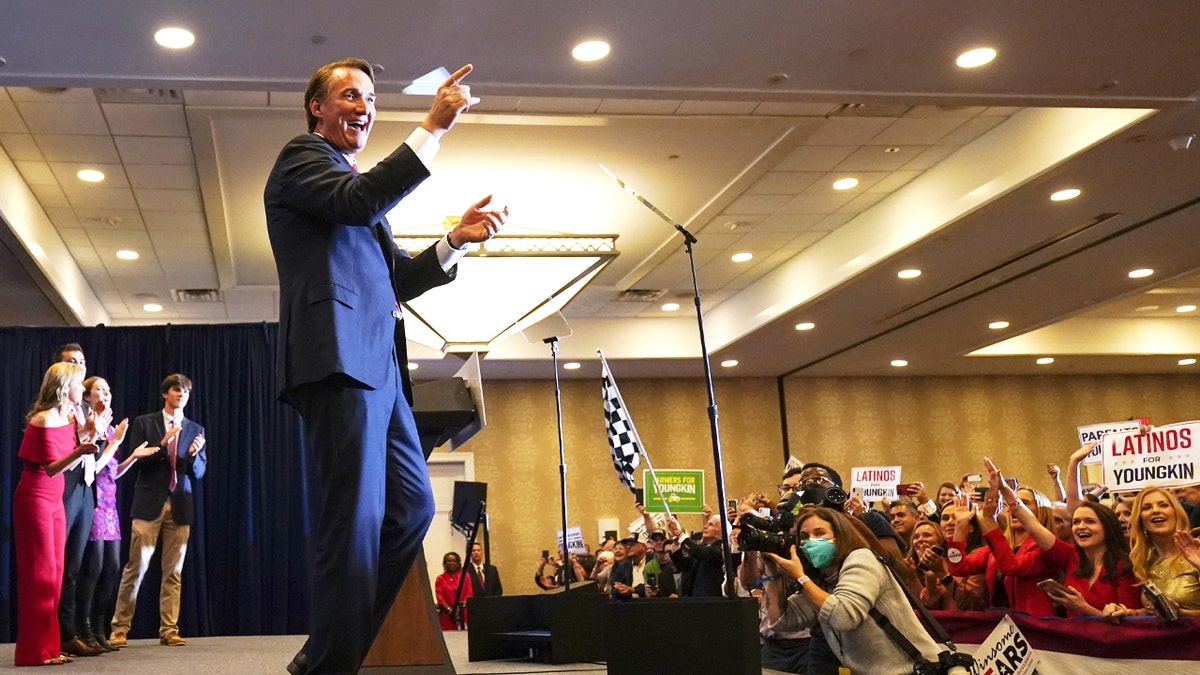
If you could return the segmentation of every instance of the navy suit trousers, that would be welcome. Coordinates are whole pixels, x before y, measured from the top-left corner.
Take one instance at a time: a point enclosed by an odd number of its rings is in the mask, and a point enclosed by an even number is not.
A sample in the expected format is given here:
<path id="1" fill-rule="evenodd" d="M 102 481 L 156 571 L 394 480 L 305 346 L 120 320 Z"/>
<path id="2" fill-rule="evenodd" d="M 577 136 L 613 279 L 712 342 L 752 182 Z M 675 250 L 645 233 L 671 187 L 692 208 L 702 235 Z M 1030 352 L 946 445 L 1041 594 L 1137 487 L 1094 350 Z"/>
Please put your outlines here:
<path id="1" fill-rule="evenodd" d="M 307 459 L 313 473 L 314 491 L 310 497 L 311 543 L 313 557 L 310 638 L 302 650 L 308 658 L 308 675 L 357 673 L 417 554 L 433 517 L 434 503 L 427 468 L 410 406 L 404 396 L 398 367 L 393 357 L 384 386 L 374 389 L 347 387 L 345 379 L 334 378 L 293 388 L 287 394 L 302 416 Z"/>

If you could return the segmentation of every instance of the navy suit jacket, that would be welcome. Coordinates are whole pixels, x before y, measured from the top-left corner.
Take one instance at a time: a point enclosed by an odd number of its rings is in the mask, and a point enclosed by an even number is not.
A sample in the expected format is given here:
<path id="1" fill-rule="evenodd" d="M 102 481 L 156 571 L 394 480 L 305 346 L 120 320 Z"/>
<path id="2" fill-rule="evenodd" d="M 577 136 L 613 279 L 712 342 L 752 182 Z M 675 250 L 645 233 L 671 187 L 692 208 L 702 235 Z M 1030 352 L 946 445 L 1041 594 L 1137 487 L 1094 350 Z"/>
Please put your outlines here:
<path id="1" fill-rule="evenodd" d="M 131 515 L 133 519 L 150 520 L 158 518 L 167 499 L 171 500 L 173 521 L 181 525 L 192 525 L 194 520 L 193 481 L 202 478 L 206 471 L 206 451 L 203 447 L 195 456 L 188 452 L 194 439 L 204 433 L 204 427 L 184 417 L 176 446 L 176 463 L 177 483 L 173 491 L 169 490 L 171 471 L 170 459 L 167 448 L 159 445 L 166 431 L 161 410 L 135 418 L 130 424 L 120 453 L 124 459 L 143 442 L 160 448 L 156 454 L 137 460 L 131 469 L 137 471 Z"/>
<path id="2" fill-rule="evenodd" d="M 468 561 L 465 565 L 472 585 L 473 595 L 477 597 L 490 596 L 503 596 L 503 590 L 497 567 L 485 563 L 483 569 L 485 578 L 481 580 L 477 572 L 475 564 Z"/>
<path id="3" fill-rule="evenodd" d="M 376 388 L 383 383 L 394 348 L 406 396 L 411 404 L 411 386 L 405 366 L 407 353 L 403 325 L 393 314 L 396 306 L 453 279 L 456 269 L 442 270 L 433 246 L 414 258 L 396 246 L 384 215 L 430 174 L 420 159 L 404 144 L 367 173 L 356 174 L 343 154 L 318 135 L 310 133 L 294 138 L 283 148 L 269 176 L 264 195 L 268 232 L 276 263 L 280 287 L 280 346 L 277 357 L 278 387 L 285 402 L 288 389 L 333 377 L 350 386 Z"/>

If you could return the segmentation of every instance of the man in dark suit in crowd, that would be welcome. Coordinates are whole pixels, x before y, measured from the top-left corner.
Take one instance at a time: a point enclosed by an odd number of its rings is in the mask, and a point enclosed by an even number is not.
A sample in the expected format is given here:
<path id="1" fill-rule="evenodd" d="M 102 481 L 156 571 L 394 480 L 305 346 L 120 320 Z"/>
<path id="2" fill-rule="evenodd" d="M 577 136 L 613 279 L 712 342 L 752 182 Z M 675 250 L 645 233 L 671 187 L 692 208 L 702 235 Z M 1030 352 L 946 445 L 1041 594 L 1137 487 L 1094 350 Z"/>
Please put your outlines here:
<path id="1" fill-rule="evenodd" d="M 310 637 L 288 666 L 291 673 L 356 673 L 420 548 L 435 509 L 427 471 L 412 413 L 403 315 L 399 304 L 452 280 L 468 244 L 489 240 L 503 223 L 508 209 L 489 210 L 490 195 L 471 206 L 452 230 L 414 258 L 396 246 L 385 214 L 427 177 L 441 137 L 468 107 L 478 102 L 461 82 L 472 69 L 465 65 L 441 86 L 424 121 L 403 144 L 370 170 L 360 173 L 353 157 L 365 147 L 376 116 L 372 65 L 360 59 L 346 59 L 325 65 L 312 76 L 304 100 L 309 132 L 291 140 L 280 153 L 268 179 L 264 196 L 268 230 L 280 283 L 280 341 L 277 362 L 281 399 L 297 408 L 304 424 L 305 450 L 316 483 L 310 493 L 313 561 Z"/>
<path id="2" fill-rule="evenodd" d="M 109 642 L 114 647 L 124 647 L 136 607 L 138 590 L 158 544 L 160 533 L 162 538 L 159 636 L 161 645 L 182 646 L 187 643 L 179 634 L 178 621 L 182 570 L 191 525 L 194 519 L 193 480 L 201 479 L 206 471 L 206 460 L 204 427 L 183 416 L 192 388 L 192 380 L 181 374 L 172 374 L 163 381 L 160 391 L 165 404 L 161 411 L 140 416 L 129 425 L 125 447 L 133 449 L 144 443 L 160 447 L 157 453 L 136 461 L 137 474 L 132 505 L 129 560 L 122 573 Z M 121 453 L 126 459 L 132 451 L 122 448 Z"/>
<path id="3" fill-rule="evenodd" d="M 470 554 L 470 561 L 467 567 L 471 582 L 474 597 L 491 596 L 503 596 L 503 590 L 497 567 L 485 562 L 482 543 L 474 542 Z"/>

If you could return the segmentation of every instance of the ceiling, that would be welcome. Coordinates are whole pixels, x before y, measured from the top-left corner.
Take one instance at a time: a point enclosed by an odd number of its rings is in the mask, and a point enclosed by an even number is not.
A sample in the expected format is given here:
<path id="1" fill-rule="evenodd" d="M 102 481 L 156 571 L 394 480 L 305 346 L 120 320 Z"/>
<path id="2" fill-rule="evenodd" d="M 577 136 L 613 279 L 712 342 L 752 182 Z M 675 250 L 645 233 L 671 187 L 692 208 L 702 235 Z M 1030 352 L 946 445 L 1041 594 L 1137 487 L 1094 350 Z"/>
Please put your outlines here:
<path id="1" fill-rule="evenodd" d="M 445 138 L 431 177 L 390 218 L 397 236 L 433 233 L 485 193 L 511 206 L 508 233 L 616 234 L 619 255 L 562 311 L 574 333 L 560 342 L 559 360 L 583 362 L 566 376 L 596 376 L 601 348 L 618 374 L 645 377 L 694 376 L 702 372 L 689 264 L 680 234 L 627 194 L 596 165 L 602 164 L 692 232 L 707 343 L 718 376 L 1187 373 L 1179 359 L 1200 355 L 1200 312 L 1175 311 L 1200 300 L 1200 142 L 1176 149 L 1200 128 L 1200 7 L 1192 0 L 1155 2 L 764 2 L 548 3 L 514 0 L 469 7 L 460 3 L 127 2 L 118 11 L 93 2 L 9 2 L 0 38 L 0 319 L 3 325 L 125 325 L 275 321 L 278 293 L 260 196 L 278 148 L 304 129 L 302 88 L 317 65 L 352 54 L 381 65 L 377 123 L 359 162 L 365 169 L 389 153 L 421 119 L 430 98 L 399 93 L 410 81 L 439 66 L 476 65 L 467 82 L 482 99 Z M 486 377 L 544 377 L 552 373 L 547 346 L 516 335 L 489 345 L 482 369 Z M 458 358 L 413 345 L 419 378 L 449 376 L 462 364 Z M 198 35 L 193 48 L 172 52 L 153 44 L 155 29 L 183 25 Z M 588 37 L 606 39 L 614 52 L 595 64 L 573 61 L 570 47 Z M 953 63 L 960 51 L 990 45 L 1000 55 L 988 66 L 966 71 Z M 104 182 L 87 185 L 74 176 L 81 167 L 104 171 Z M 1071 201 L 1051 202 L 1049 194 L 1072 186 L 1083 192 Z M 852 175 L 859 185 L 834 191 L 832 182 Z M 116 259 L 119 248 L 139 251 L 135 262 Z M 923 270 L 916 280 L 896 278 L 906 267 Z M 1145 266 L 1155 274 L 1132 280 L 1127 272 Z"/>

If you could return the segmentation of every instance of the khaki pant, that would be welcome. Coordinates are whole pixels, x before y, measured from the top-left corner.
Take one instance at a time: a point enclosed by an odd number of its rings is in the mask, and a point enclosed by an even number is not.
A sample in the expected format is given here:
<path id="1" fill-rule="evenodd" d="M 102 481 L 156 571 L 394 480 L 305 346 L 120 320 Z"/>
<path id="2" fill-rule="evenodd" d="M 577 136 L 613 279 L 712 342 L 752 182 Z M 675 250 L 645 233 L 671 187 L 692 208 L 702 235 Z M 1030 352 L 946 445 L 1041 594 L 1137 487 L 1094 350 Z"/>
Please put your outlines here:
<path id="1" fill-rule="evenodd" d="M 177 524 L 173 521 L 170 501 L 168 498 L 159 517 L 152 521 L 132 519 L 129 560 L 122 573 L 112 625 L 113 633 L 126 634 L 129 630 L 136 606 L 138 590 L 157 546 L 160 533 L 162 538 L 162 577 L 160 593 L 160 637 L 178 633 L 178 619 L 180 602 L 181 572 L 185 558 L 190 526 Z"/>

